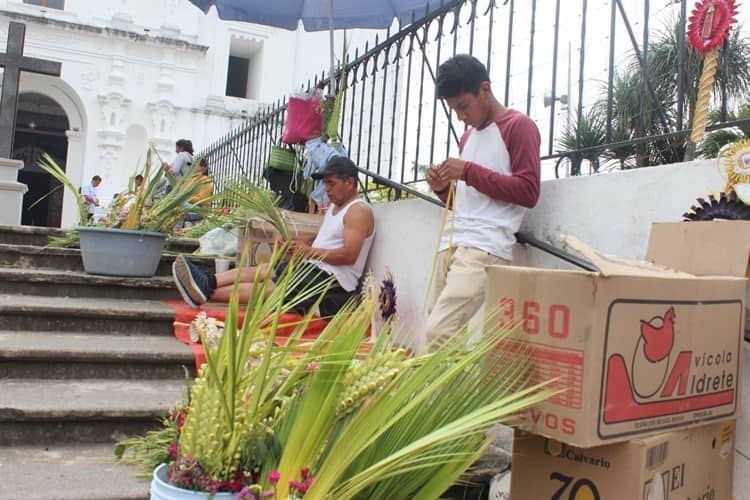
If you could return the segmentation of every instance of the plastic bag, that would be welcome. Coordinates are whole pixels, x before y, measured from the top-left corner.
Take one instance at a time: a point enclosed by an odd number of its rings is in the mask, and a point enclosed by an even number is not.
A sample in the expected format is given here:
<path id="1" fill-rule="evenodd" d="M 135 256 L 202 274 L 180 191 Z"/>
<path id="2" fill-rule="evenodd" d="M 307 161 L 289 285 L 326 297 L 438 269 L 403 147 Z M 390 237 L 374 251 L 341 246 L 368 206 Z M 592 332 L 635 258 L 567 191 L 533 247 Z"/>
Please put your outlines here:
<path id="1" fill-rule="evenodd" d="M 322 131 L 322 118 L 320 108 L 320 96 L 316 95 L 301 94 L 296 96 L 290 96 L 287 108 L 287 121 L 282 138 L 282 142 L 286 144 L 300 144 L 305 142 L 312 138 L 321 136 Z"/>
<path id="2" fill-rule="evenodd" d="M 236 230 L 228 230 L 221 227 L 211 230 L 199 238 L 200 248 L 200 253 L 211 255 L 232 256 L 236 255 L 238 236 Z"/>
<path id="3" fill-rule="evenodd" d="M 340 156 L 348 157 L 346 150 L 343 144 L 338 142 L 326 143 L 320 138 L 316 138 L 306 142 L 306 149 L 307 159 L 303 173 L 305 179 L 311 179 L 313 174 L 322 171 L 332 158 Z M 313 189 L 310 195 L 316 204 L 320 205 L 329 201 L 325 189 L 324 180 L 314 181 Z"/>

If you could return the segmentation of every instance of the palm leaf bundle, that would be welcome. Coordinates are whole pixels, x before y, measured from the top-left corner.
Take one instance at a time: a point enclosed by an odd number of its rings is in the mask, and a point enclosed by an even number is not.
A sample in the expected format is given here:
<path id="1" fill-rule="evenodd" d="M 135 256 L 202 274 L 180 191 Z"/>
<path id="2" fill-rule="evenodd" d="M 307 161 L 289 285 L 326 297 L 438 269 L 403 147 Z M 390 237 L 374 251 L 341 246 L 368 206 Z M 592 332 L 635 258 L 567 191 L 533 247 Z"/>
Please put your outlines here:
<path id="1" fill-rule="evenodd" d="M 153 203 L 147 213 L 146 219 L 143 229 L 150 231 L 167 232 L 174 228 L 187 212 L 204 213 L 207 209 L 191 206 L 187 208 L 191 199 L 197 195 L 200 189 L 200 184 L 193 181 L 194 171 L 192 167 L 174 186 L 174 188 L 166 195 Z"/>
<path id="2" fill-rule="evenodd" d="M 339 130 L 339 126 L 341 114 L 341 109 L 343 101 L 343 94 L 345 90 L 347 81 L 347 44 L 345 38 L 343 47 L 342 62 L 336 95 L 332 102 L 325 99 L 321 101 L 321 107 L 324 107 L 323 112 L 323 127 L 324 125 L 323 136 L 324 140 L 340 141 Z M 332 74 L 330 78 L 335 78 Z"/>
<path id="3" fill-rule="evenodd" d="M 448 488 L 482 453 L 489 441 L 484 432 L 499 421 L 507 421 L 520 410 L 545 398 L 547 394 L 537 386 L 525 387 L 529 368 L 528 357 L 522 353 L 499 368 L 493 363 L 487 362 L 496 346 L 508 333 L 492 334 L 468 351 L 465 347 L 471 333 L 465 332 L 449 344 L 403 370 L 350 417 L 334 440 L 326 444 L 326 453 L 315 466 L 316 478 L 305 498 L 366 498 L 370 499 L 435 498 Z M 295 449 L 287 444 L 284 449 Z"/>
<path id="4" fill-rule="evenodd" d="M 191 392 L 191 401 L 179 441 L 179 456 L 199 462 L 201 473 L 219 485 L 241 478 L 256 496 L 268 491 L 275 500 L 301 497 L 308 499 L 377 499 L 436 498 L 460 477 L 489 445 L 488 429 L 499 422 L 511 423 L 516 414 L 552 395 L 544 386 L 529 384 L 530 356 L 521 350 L 502 354 L 502 363 L 496 362 L 494 351 L 513 332 L 499 331 L 487 334 L 479 343 L 466 347 L 473 332 L 465 331 L 432 353 L 413 355 L 389 345 L 391 322 L 374 345 L 367 344 L 370 316 L 366 306 L 350 304 L 332 318 L 319 337 L 310 343 L 301 338 L 313 316 L 303 316 L 292 336 L 283 343 L 276 336 L 282 314 L 328 286 L 323 284 L 288 298 L 288 291 L 304 282 L 297 257 L 292 257 L 287 271 L 272 282 L 268 276 L 255 281 L 240 325 L 237 286 L 229 304 L 224 333 L 216 349 L 206 348 L 206 362 Z M 279 261 L 283 249 L 276 248 L 270 265 Z M 497 318 L 490 313 L 486 324 L 497 324 Z"/>
<path id="5" fill-rule="evenodd" d="M 273 346 L 280 316 L 314 294 L 320 294 L 329 284 L 310 288 L 290 300 L 285 300 L 288 290 L 299 285 L 305 274 L 292 272 L 298 267 L 298 260 L 292 259 L 285 273 L 273 282 L 268 276 L 256 282 L 245 310 L 245 319 L 242 325 L 238 324 L 239 305 L 236 293 L 232 298 L 225 324 L 225 332 L 238 332 L 234 335 L 225 333 L 215 351 L 207 350 L 202 374 L 191 391 L 191 403 L 180 441 L 180 455 L 199 458 L 203 467 L 211 477 L 231 478 L 241 464 L 243 446 L 247 440 L 263 432 L 264 423 L 275 417 L 283 402 L 294 396 L 296 380 L 305 374 L 305 370 L 294 368 L 293 356 L 298 350 L 297 343 L 313 315 L 304 316 L 283 350 Z M 277 263 L 282 252 L 278 251 L 272 256 L 271 263 Z M 253 356 L 260 354 L 260 363 L 252 365 Z M 264 345 L 259 354 L 252 348 L 260 343 Z M 310 351 L 322 349 L 323 343 Z"/>
<path id="6" fill-rule="evenodd" d="M 188 211 L 201 213 L 206 211 L 206 209 L 195 207 L 186 208 L 186 204 L 197 195 L 200 189 L 200 184 L 194 180 L 195 176 L 195 163 L 182 178 L 174 183 L 171 191 L 162 197 L 155 199 L 159 184 L 166 174 L 166 168 L 162 163 L 155 170 L 152 166 L 152 147 L 147 152 L 145 165 L 143 173 L 145 188 L 136 193 L 125 219 L 120 225 L 121 229 L 142 230 L 158 232 L 168 232 L 178 224 Z"/>
<path id="7" fill-rule="evenodd" d="M 245 226 L 251 218 L 261 219 L 271 225 L 279 234 L 284 241 L 289 239 L 289 231 L 287 222 L 278 206 L 278 198 L 275 194 L 256 185 L 246 178 L 238 178 L 226 184 L 224 188 L 223 199 L 225 204 L 232 207 L 231 217 L 236 225 Z"/>

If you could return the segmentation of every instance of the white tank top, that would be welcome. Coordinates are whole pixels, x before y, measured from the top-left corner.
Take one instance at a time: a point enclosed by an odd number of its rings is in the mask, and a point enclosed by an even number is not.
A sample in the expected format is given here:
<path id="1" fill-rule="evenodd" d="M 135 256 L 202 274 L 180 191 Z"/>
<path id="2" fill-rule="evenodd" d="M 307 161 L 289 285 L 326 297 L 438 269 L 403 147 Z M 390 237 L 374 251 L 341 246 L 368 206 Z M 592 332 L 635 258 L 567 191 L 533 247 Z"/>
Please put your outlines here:
<path id="1" fill-rule="evenodd" d="M 335 276 L 341 287 L 347 291 L 354 291 L 357 287 L 365 267 L 375 232 L 374 226 L 372 232 L 364 241 L 354 264 L 350 265 L 333 265 L 320 261 L 312 260 L 319 268 Z M 334 216 L 333 209 L 327 211 L 319 231 L 312 245 L 313 247 L 323 249 L 335 249 L 344 247 L 344 218 L 350 207 L 357 203 L 366 203 L 361 199 L 357 198 L 340 209 Z"/>

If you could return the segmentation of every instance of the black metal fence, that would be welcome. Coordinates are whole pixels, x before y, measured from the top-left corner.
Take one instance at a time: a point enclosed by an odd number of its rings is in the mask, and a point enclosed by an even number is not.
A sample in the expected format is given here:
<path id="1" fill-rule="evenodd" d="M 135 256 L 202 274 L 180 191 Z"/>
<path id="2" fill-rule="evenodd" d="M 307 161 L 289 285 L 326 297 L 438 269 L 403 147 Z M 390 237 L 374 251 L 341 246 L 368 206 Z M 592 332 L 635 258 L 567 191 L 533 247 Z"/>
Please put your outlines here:
<path id="1" fill-rule="evenodd" d="M 415 12 L 410 24 L 348 56 L 340 126 L 342 141 L 356 165 L 400 184 L 421 186 L 428 165 L 458 154 L 458 141 L 464 128 L 443 101 L 435 99 L 434 80 L 438 63 L 457 53 L 470 53 L 486 63 L 493 81 L 493 92 L 503 104 L 527 113 L 537 122 L 542 137 L 543 177 L 589 173 L 604 168 L 626 168 L 683 160 L 699 67 L 686 45 L 687 2 L 635 0 L 503 0 L 461 0 L 441 3 L 442 8 L 424 17 Z M 234 176 L 244 176 L 260 183 L 272 146 L 280 141 L 286 118 L 286 98 L 281 99 L 202 151 L 210 160 L 218 187 Z M 730 112 L 750 80 L 736 85 L 731 82 L 729 65 L 733 63 L 725 45 L 717 80 L 715 106 L 720 112 L 711 128 L 746 125 L 750 120 L 729 121 Z M 671 44 L 675 57 L 669 78 L 664 78 L 665 65 L 660 51 Z M 362 176 L 366 192 L 382 187 L 369 176 Z M 308 90 L 325 77 L 324 73 L 301 88 Z"/>

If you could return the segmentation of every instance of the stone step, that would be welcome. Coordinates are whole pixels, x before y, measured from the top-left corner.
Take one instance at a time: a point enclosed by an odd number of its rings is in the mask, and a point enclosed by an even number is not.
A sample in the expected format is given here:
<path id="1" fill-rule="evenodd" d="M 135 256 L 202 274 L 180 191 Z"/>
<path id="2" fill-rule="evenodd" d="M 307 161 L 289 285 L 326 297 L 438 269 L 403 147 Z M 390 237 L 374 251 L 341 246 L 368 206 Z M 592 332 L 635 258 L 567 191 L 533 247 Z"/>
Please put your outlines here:
<path id="1" fill-rule="evenodd" d="M 144 500 L 149 497 L 149 479 L 135 477 L 141 472 L 136 466 L 115 462 L 113 455 L 113 444 L 70 444 L 34 446 L 0 446 L 0 482 L 2 489 L 0 496 L 5 499 L 46 500 L 52 498 L 59 500 Z"/>
<path id="2" fill-rule="evenodd" d="M 97 298 L 49 297 L 44 296 L 0 294 L 0 331 L 57 331 L 75 333 L 101 333 L 111 335 L 125 334 L 162 335 L 173 336 L 173 310 L 163 302 L 152 300 L 125 300 Z"/>
<path id="3" fill-rule="evenodd" d="M 65 332 L 32 332 L 0 331 L 0 378 L 61 379 L 170 379 L 183 380 L 186 375 L 191 379 L 195 376 L 193 352 L 175 337 L 149 335 L 76 334 Z"/>
<path id="4" fill-rule="evenodd" d="M 7 267 L 31 269 L 53 269 L 61 271 L 76 271 L 83 272 L 83 264 L 79 248 L 57 248 L 32 245 L 19 245 L 9 244 L 0 238 L 0 266 Z M 156 272 L 156 276 L 171 276 L 171 266 L 174 259 L 174 254 L 167 254 L 162 256 Z M 199 256 L 191 256 L 191 259 L 209 269 L 213 269 L 213 259 Z"/>
<path id="5" fill-rule="evenodd" d="M 44 246 L 48 244 L 49 238 L 53 236 L 60 237 L 65 235 L 66 231 L 58 228 L 12 225 L 0 225 L 0 242 L 7 244 L 20 245 L 29 245 Z"/>
<path id="6" fill-rule="evenodd" d="M 50 269 L 32 269 L 6 268 L 0 267 L 0 293 L 63 297 L 92 297 L 126 299 L 134 297 L 146 300 L 179 300 L 180 298 L 171 277 L 135 278 L 90 275 L 80 271 L 58 271 Z"/>
<path id="7" fill-rule="evenodd" d="M 29 245 L 41 247 L 48 246 L 50 236 L 64 236 L 68 231 L 56 228 L 28 226 L 0 225 L 0 243 L 15 245 Z M 198 240 L 189 238 L 171 237 L 167 241 L 166 250 L 174 252 L 185 253 L 191 253 L 198 249 L 199 245 Z"/>
<path id="8" fill-rule="evenodd" d="M 113 442 L 129 435 L 138 434 L 159 426 L 160 421 L 177 402 L 183 399 L 186 386 L 183 380 L 90 380 L 82 379 L 60 380 L 38 379 L 0 379 L 0 445 Z"/>
<path id="9" fill-rule="evenodd" d="M 166 251 L 176 253 L 192 253 L 198 250 L 200 246 L 198 239 L 170 236 L 167 240 L 165 248 Z"/>

